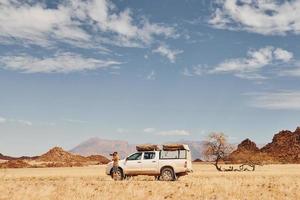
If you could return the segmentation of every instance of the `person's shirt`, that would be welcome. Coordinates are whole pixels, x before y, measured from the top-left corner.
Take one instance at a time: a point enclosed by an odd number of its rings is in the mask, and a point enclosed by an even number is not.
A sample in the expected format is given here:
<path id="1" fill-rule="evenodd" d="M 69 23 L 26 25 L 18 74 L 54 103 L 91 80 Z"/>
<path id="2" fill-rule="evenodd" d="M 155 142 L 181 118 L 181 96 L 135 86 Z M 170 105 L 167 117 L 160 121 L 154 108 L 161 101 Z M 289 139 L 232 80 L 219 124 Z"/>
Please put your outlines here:
<path id="1" fill-rule="evenodd" d="M 113 162 L 113 166 L 118 166 L 119 158 L 119 156 L 118 155 L 114 155 L 112 160 Z"/>

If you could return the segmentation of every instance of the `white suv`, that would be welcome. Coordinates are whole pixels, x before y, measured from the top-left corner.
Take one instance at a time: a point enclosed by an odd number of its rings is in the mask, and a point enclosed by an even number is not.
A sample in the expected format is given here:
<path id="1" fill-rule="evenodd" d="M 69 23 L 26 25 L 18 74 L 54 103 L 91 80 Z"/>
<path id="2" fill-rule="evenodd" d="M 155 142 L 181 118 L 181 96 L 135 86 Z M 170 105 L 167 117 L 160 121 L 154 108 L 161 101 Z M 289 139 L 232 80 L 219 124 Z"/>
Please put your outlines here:
<path id="1" fill-rule="evenodd" d="M 178 177 L 186 175 L 192 171 L 191 153 L 188 145 L 182 145 L 177 149 L 167 150 L 163 144 L 163 150 L 143 151 L 139 151 L 130 155 L 125 159 L 119 161 L 119 166 L 116 178 L 119 180 L 122 180 L 128 177 L 140 175 L 144 175 L 155 176 L 159 180 L 163 180 L 168 181 L 177 180 Z M 112 176 L 112 170 L 113 164 L 111 161 L 106 168 L 106 174 Z"/>

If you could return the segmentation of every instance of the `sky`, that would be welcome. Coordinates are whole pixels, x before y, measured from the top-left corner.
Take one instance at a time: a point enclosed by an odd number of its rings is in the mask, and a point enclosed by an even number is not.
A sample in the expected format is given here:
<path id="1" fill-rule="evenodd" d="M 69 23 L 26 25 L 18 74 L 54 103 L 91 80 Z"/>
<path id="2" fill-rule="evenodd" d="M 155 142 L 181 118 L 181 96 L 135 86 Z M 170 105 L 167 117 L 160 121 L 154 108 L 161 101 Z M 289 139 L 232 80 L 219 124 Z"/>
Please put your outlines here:
<path id="1" fill-rule="evenodd" d="M 123 140 L 133 143 L 157 143 L 182 140 L 204 140 L 209 132 L 224 132 L 231 143 L 237 143 L 248 137 L 260 145 L 270 142 L 274 134 L 281 130 L 294 130 L 300 123 L 300 0 L 279 1 L 273 0 L 181 0 L 141 1 L 127 0 L 112 1 L 106 0 L 0 0 L 0 152 L 9 155 L 35 155 L 43 153 L 53 146 L 60 146 L 68 150 L 85 140 L 94 137 Z"/>

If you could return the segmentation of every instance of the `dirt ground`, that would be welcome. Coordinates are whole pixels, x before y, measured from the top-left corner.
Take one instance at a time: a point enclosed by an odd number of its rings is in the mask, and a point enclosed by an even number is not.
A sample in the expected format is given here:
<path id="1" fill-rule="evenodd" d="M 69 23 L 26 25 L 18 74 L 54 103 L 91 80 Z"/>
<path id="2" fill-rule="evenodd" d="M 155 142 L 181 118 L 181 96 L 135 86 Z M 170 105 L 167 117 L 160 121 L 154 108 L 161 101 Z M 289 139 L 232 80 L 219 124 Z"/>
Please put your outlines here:
<path id="1" fill-rule="evenodd" d="M 0 200 L 42 200 L 47 199 L 60 200 L 64 199 L 69 200 L 84 200 L 91 199 L 104 200 L 108 199 L 117 200 L 143 199 L 144 200 L 153 199 L 157 200 L 166 199 L 178 199 L 182 200 L 205 199 L 244 199 L 266 200 L 273 199 L 281 199 L 295 200 L 300 199 L 300 165 L 273 165 L 259 166 L 255 172 L 219 172 L 215 170 L 214 166 L 207 164 L 193 164 L 194 172 L 187 176 L 181 178 L 177 181 L 169 182 L 155 181 L 153 177 L 141 176 L 124 181 L 114 181 L 104 173 L 105 166 L 76 167 L 72 168 L 10 169 L 0 169 Z"/>

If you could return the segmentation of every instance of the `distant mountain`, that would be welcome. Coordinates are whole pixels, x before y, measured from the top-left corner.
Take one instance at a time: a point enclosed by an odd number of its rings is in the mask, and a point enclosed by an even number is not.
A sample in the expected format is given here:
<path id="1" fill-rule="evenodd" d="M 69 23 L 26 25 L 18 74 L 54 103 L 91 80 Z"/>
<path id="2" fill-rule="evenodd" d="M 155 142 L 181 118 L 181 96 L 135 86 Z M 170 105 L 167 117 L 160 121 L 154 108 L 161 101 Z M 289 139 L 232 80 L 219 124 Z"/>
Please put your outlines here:
<path id="1" fill-rule="evenodd" d="M 117 151 L 120 155 L 120 156 L 124 158 L 127 155 L 134 152 L 135 150 L 135 145 L 130 144 L 126 141 L 118 140 L 111 140 L 96 138 L 91 138 L 81 143 L 72 149 L 71 148 L 70 152 L 86 156 L 97 154 L 102 154 L 100 155 L 108 156 L 115 151 Z"/>
<path id="2" fill-rule="evenodd" d="M 0 153 L 0 160 L 12 160 L 17 159 L 15 157 L 7 156 Z"/>
<path id="3" fill-rule="evenodd" d="M 70 152 L 85 156 L 91 155 L 94 154 L 100 154 L 105 156 L 109 156 L 112 152 L 117 151 L 120 155 L 123 158 L 136 151 L 136 145 L 134 144 L 130 144 L 126 141 L 118 140 L 111 140 L 96 138 L 92 138 L 81 143 L 77 146 L 70 150 Z M 192 154 L 192 159 L 198 159 L 202 158 L 202 152 L 201 154 L 202 148 L 204 143 L 201 141 L 194 141 L 180 140 L 182 141 L 170 142 L 167 143 L 181 143 L 188 144 L 191 150 Z"/>
<path id="4" fill-rule="evenodd" d="M 0 160 L 28 160 L 37 158 L 37 156 L 33 157 L 25 156 L 17 157 L 7 156 L 0 153 Z"/>

